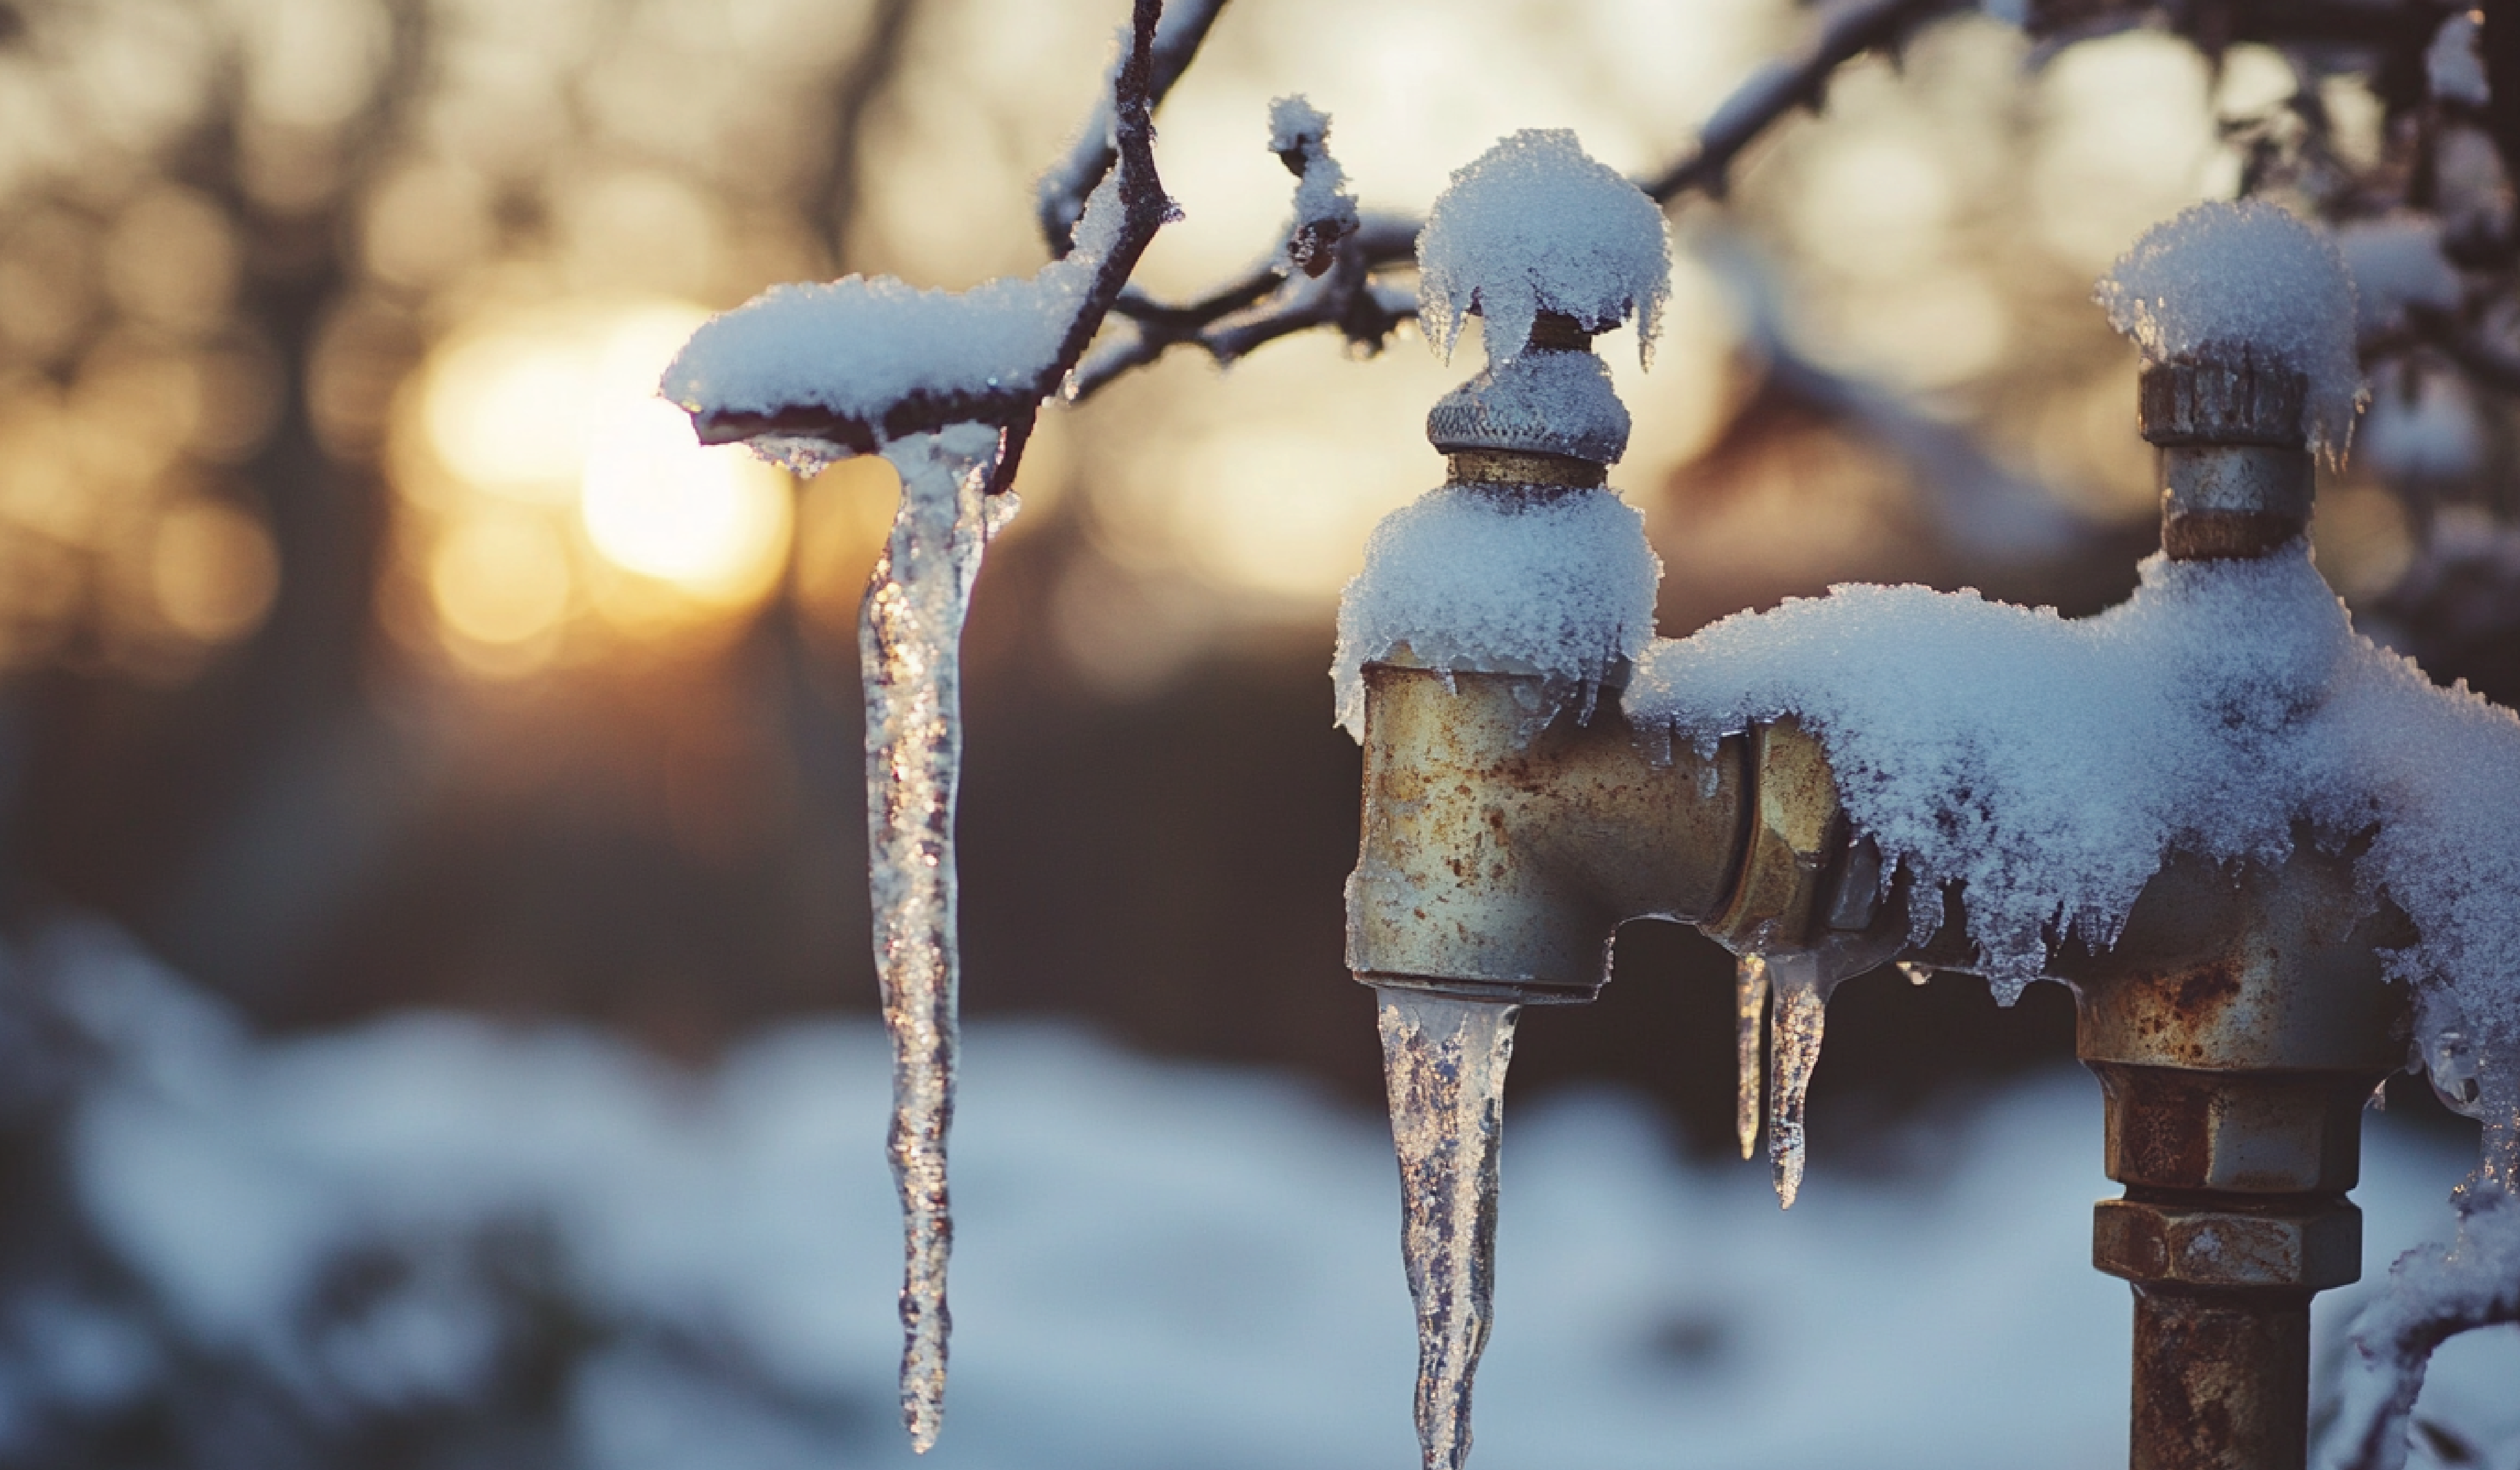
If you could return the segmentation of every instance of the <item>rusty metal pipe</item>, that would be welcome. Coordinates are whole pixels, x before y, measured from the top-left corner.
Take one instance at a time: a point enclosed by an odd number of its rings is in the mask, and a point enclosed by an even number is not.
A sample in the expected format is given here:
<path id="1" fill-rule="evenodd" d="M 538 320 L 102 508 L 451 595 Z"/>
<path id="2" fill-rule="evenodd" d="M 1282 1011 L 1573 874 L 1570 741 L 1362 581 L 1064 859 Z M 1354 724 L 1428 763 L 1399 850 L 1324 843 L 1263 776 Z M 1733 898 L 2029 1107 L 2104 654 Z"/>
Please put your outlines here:
<path id="1" fill-rule="evenodd" d="M 2131 1461 L 2136 1470 L 2300 1470 L 2307 1458 L 2309 1304 L 2315 1292 L 2360 1279 L 2361 1215 L 2345 1194 L 2358 1181 L 2361 1111 L 2373 1087 L 2404 1060 L 2403 996 L 2387 981 L 2378 952 L 2412 940 L 2403 913 L 2370 903 L 2355 882 L 2350 855 L 2322 851 L 2305 830 L 2285 863 L 2226 868 L 2174 856 L 2144 888 L 2118 942 L 2103 954 L 2065 953 L 2055 966 L 2077 993 L 2077 1051 L 2103 1086 L 2107 1173 L 2126 1192 L 2094 1207 L 2093 1266 L 2131 1281 L 2135 1299 Z M 2138 386 L 2142 433 L 2159 448 L 2165 555 L 2184 560 L 2263 557 L 2306 533 L 2314 471 L 2303 434 L 2307 381 L 2237 349 L 2145 367 Z"/>
<path id="2" fill-rule="evenodd" d="M 2283 862 L 2218 865 L 2175 854 L 2143 888 L 2119 937 L 2102 952 L 2064 942 L 2048 968 L 2077 995 L 2077 1052 L 2102 1084 L 2107 1171 L 2126 1192 L 2094 1207 L 2093 1264 L 2133 1285 L 2136 1318 L 2131 1463 L 2138 1470 L 2301 1470 L 2306 1455 L 2309 1307 L 2314 1293 L 2360 1277 L 2361 1217 L 2346 1195 L 2357 1180 L 2363 1099 L 2404 1059 L 2404 1001 L 2379 957 L 2413 938 L 2405 916 L 2357 886 L 2351 853 L 2326 850 L 2305 829 Z M 1361 981 L 1506 1003 L 1578 1003 L 1598 993 L 1618 924 L 1644 915 L 1692 922 L 1736 951 L 1815 952 L 1841 975 L 1893 957 L 1908 933 L 1906 889 L 1882 882 L 1879 852 L 1845 820 L 1824 747 L 1790 718 L 1747 732 L 1707 752 L 1639 737 L 1605 690 L 1597 707 L 1562 707 L 1536 675 L 1416 668 L 1404 650 L 1366 668 L 1364 839 L 1349 892 L 1349 961 Z M 2146 368 L 2139 381 L 2143 433 L 2160 448 L 2164 551 L 2176 560 L 2246 558 L 2277 552 L 2307 530 L 2313 471 L 2303 430 L 2306 381 L 2236 349 Z M 1429 435 L 1454 458 L 1455 480 L 1551 493 L 1598 483 L 1607 433 L 1549 432 L 1488 413 L 1466 388 L 1432 415 Z M 1943 930 L 1906 956 L 1941 967 L 1969 968 L 1964 895 L 1945 894 Z"/>
<path id="3" fill-rule="evenodd" d="M 2139 1283 L 2135 1288 L 2135 1353 L 2131 1463 L 2135 1470 L 2182 1470 L 2300 1465 L 2306 1461 L 2310 1349 L 2310 1292 L 2266 1292 L 2245 1300 L 2225 1294 Z"/>
<path id="4" fill-rule="evenodd" d="M 1551 710 L 1536 676 L 1428 670 L 1385 663 L 1369 665 L 1361 860 L 1349 885 L 1349 964 L 1361 981 L 1533 1004 L 1591 1001 L 1606 979 L 1611 934 L 1624 919 L 1647 914 L 1692 921 L 1718 913 L 1730 901 L 1746 840 L 1748 751 L 1743 739 L 1728 740 L 1710 757 L 1686 747 L 1664 753 L 1647 749 L 1607 698 L 1585 719 L 1580 709 Z"/>
<path id="5" fill-rule="evenodd" d="M 2408 941 L 2404 916 L 2358 894 L 2349 858 L 2313 847 L 2305 838 L 2282 866 L 2247 865 L 2236 873 L 2195 859 L 2174 858 L 2143 890 L 2117 944 L 2101 955 L 2070 954 L 2056 964 L 2077 992 L 2077 1049 L 2104 1090 L 2106 1172 L 2126 1192 L 2094 1207 L 2093 1266 L 2130 1281 L 2136 1297 L 2131 1464 L 2138 1470 L 2301 1470 L 2306 1450 L 2309 1301 L 2315 1292 L 2360 1279 L 2361 1214 L 2345 1195 L 2359 1178 L 2361 1113 L 2372 1088 L 2404 1059 L 2401 999 L 2382 971 L 2379 949 Z"/>

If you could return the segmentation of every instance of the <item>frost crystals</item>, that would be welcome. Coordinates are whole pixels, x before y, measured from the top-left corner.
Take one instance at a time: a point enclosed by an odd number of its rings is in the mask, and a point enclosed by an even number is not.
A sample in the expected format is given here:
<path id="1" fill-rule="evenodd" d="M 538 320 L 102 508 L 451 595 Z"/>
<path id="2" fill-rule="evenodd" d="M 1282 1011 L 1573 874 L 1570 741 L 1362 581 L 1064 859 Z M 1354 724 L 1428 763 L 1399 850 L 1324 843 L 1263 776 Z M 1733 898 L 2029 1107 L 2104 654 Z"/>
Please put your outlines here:
<path id="1" fill-rule="evenodd" d="M 1419 235 L 1420 313 L 1430 341 L 1448 358 L 1468 314 L 1484 316 L 1486 354 L 1500 365 L 1518 356 L 1528 343 L 1537 316 L 1544 311 L 1571 316 L 1588 332 L 1605 332 L 1633 316 L 1639 318 L 1641 358 L 1648 362 L 1669 291 L 1672 264 L 1667 226 L 1659 205 L 1620 174 L 1587 156 L 1572 131 L 1526 130 L 1503 139 L 1486 154 L 1455 172 Z"/>
<path id="2" fill-rule="evenodd" d="M 904 1214 L 906 1263 L 900 1309 L 906 1336 L 900 1382 L 904 1422 L 917 1451 L 929 1449 L 940 1431 L 950 1320 L 945 1284 L 952 1233 L 946 1161 L 958 1050 L 957 1000 L 959 972 L 954 820 L 960 757 L 959 641 L 985 541 L 1012 512 L 1012 497 L 982 494 L 998 443 L 995 430 L 968 424 L 896 442 L 885 451 L 903 481 L 899 512 L 861 610 L 860 650 L 864 684 L 874 950 L 893 1054 L 894 1108 L 887 1147 Z"/>
<path id="3" fill-rule="evenodd" d="M 1415 1413 L 1425 1470 L 1459 1470 L 1469 1452 L 1472 1379 L 1491 1322 L 1503 1091 L 1519 1006 L 1456 1000 L 1401 990 L 1380 989 L 1379 1026 L 1385 1057 L 1386 1082 L 1403 1195 L 1403 1250 L 1418 1325 L 1419 1359 Z"/>

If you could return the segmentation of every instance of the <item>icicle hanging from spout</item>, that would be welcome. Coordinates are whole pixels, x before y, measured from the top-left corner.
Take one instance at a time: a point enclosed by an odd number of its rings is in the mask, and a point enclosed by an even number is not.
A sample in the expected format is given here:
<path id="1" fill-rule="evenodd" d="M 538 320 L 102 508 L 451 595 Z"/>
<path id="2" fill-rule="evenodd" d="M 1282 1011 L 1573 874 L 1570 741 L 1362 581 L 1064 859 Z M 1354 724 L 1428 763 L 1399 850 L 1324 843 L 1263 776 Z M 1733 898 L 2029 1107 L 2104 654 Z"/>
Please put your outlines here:
<path id="1" fill-rule="evenodd" d="M 1741 1156 L 1745 1162 L 1754 1157 L 1761 1113 L 1764 1026 L 1771 986 L 1766 958 L 1755 953 L 1745 953 L 1736 958 L 1736 1060 L 1737 1076 L 1735 1129 Z"/>
<path id="2" fill-rule="evenodd" d="M 954 824 L 961 750 L 959 643 L 985 542 L 1013 512 L 1012 496 L 982 493 L 998 443 L 994 430 L 962 425 L 897 442 L 885 451 L 901 476 L 901 500 L 890 538 L 875 568 L 861 615 L 860 650 L 865 702 L 869 843 L 875 956 L 892 1048 L 894 1106 L 887 1147 L 904 1214 L 905 1270 L 900 1309 L 906 1337 L 899 1383 L 904 1423 L 916 1451 L 931 1448 L 941 1426 L 950 1322 L 945 1287 L 952 1233 L 946 1152 L 959 1052 L 957 898 Z"/>
<path id="3" fill-rule="evenodd" d="M 1790 1208 L 1797 1198 L 1805 1168 L 1806 1150 L 1805 1116 L 1807 1091 L 1822 1048 L 1828 988 L 1819 956 L 1806 952 L 1778 955 L 1765 965 L 1775 997 L 1770 1038 L 1771 1107 L 1770 1149 L 1776 1188 L 1781 1207 Z"/>
<path id="4" fill-rule="evenodd" d="M 1425 1470 L 1460 1470 L 1469 1452 L 1472 1379 L 1491 1323 L 1503 1091 L 1519 1007 L 1382 988 L 1379 1014 L 1389 1103 L 1403 1193 L 1403 1249 L 1418 1324 L 1419 1363 L 1416 1394 L 1416 1419 Z"/>

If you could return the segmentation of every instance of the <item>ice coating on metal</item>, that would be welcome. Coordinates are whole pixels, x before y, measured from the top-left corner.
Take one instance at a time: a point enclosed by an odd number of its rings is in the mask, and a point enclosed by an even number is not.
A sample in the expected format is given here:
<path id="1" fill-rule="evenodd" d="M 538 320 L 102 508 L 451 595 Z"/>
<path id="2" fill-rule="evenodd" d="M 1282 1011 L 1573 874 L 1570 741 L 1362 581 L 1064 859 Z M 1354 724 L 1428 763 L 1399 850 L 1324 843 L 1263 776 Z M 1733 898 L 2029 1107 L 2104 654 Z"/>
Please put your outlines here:
<path id="1" fill-rule="evenodd" d="M 1377 994 L 1387 1091 L 1403 1198 L 1402 1245 L 1418 1327 L 1419 1357 L 1414 1412 L 1425 1470 L 1460 1470 L 1469 1451 L 1472 1378 L 1491 1324 L 1503 1092 L 1519 1007 L 1382 988 Z"/>
<path id="2" fill-rule="evenodd" d="M 1828 987 L 1817 956 L 1806 953 L 1773 956 L 1767 966 L 1773 991 L 1774 1013 L 1770 1034 L 1771 1111 L 1769 1144 L 1776 1190 L 1781 1207 L 1790 1209 L 1798 1196 L 1807 1158 L 1806 1108 L 1808 1091 L 1822 1046 Z"/>
<path id="3" fill-rule="evenodd" d="M 1744 953 L 1736 958 L 1736 1135 L 1742 1160 L 1754 1158 L 1761 1114 L 1763 1045 L 1771 987 L 1766 958 L 1755 953 Z"/>
<path id="4" fill-rule="evenodd" d="M 2328 232 L 2270 202 L 2253 200 L 2201 202 L 2147 231 L 2095 288 L 2094 296 L 2116 328 L 2136 340 L 2149 362 L 2236 360 L 2241 353 L 2305 376 L 2309 383 L 2307 446 L 2341 461 L 2364 395 L 2356 352 L 2357 296 L 2354 279 Z"/>
<path id="5" fill-rule="evenodd" d="M 1454 174 L 1432 207 L 1418 242 L 1420 314 L 1432 343 L 1449 358 L 1465 319 L 1475 311 L 1485 322 L 1485 349 L 1492 362 L 1503 364 L 1523 352 L 1540 311 L 1562 313 L 1596 334 L 1616 327 L 1633 315 L 1639 319 L 1641 359 L 1648 361 L 1669 290 L 1672 262 L 1667 224 L 1658 205 L 1627 179 L 1586 155 L 1573 132 L 1560 129 L 1516 132 Z"/>
<path id="6" fill-rule="evenodd" d="M 899 1383 L 904 1423 L 916 1450 L 929 1449 L 940 1429 L 950 1325 L 945 1290 L 952 1233 L 946 1159 L 959 1049 L 957 891 L 954 823 L 960 760 L 959 642 L 985 541 L 1012 508 L 987 505 L 983 489 L 998 441 L 994 430 L 966 425 L 897 442 L 885 451 L 902 477 L 900 509 L 861 610 L 860 647 L 866 715 L 869 852 L 875 957 L 893 1057 L 893 1111 L 887 1147 L 904 1216 L 905 1272 L 899 1307 L 906 1336 Z"/>
<path id="7" fill-rule="evenodd" d="M 1605 488 L 1540 494 L 1508 486 L 1450 485 L 1433 491 L 1378 523 L 1368 543 L 1365 567 L 1343 590 L 1333 671 L 1339 724 L 1362 740 L 1364 713 L 1363 666 L 1406 649 L 1411 661 L 1437 670 L 1542 674 L 1553 704 L 1587 700 L 1605 679 L 1649 644 L 1661 564 L 1645 540 L 1642 515 Z"/>

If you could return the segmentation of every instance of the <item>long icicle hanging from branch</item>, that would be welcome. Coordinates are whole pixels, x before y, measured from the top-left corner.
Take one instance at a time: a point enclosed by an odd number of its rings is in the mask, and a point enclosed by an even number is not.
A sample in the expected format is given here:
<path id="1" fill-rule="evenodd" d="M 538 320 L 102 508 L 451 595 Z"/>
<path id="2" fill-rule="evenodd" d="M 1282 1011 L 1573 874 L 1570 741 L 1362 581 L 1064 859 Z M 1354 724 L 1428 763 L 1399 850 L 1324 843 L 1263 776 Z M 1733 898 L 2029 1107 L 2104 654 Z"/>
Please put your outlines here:
<path id="1" fill-rule="evenodd" d="M 900 505 L 887 546 L 878 561 L 862 610 L 860 647 L 865 704 L 869 840 L 874 950 L 892 1052 L 894 1104 L 887 1148 L 904 1214 L 905 1269 L 900 1310 L 906 1339 L 899 1382 L 904 1422 L 916 1450 L 926 1451 L 941 1428 L 950 1319 L 945 1289 L 952 1232 L 946 1160 L 959 1051 L 957 874 L 954 824 L 962 741 L 959 690 L 961 634 L 986 541 L 1014 511 L 1012 494 L 985 494 L 1001 438 L 980 424 L 897 441 L 885 451 L 902 477 Z"/>

